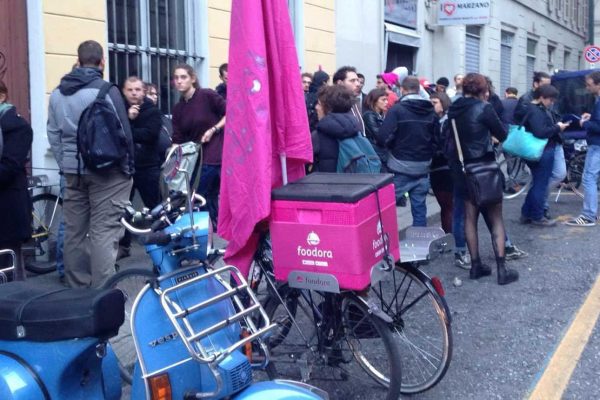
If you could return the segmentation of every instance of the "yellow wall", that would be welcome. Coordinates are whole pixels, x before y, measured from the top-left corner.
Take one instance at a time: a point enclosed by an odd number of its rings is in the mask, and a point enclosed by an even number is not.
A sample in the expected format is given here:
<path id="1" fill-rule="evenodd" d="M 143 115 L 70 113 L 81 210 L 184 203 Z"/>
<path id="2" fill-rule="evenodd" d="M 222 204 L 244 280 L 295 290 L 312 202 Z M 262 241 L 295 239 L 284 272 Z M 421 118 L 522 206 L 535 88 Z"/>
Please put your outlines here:
<path id="1" fill-rule="evenodd" d="M 46 93 L 50 93 L 58 84 L 62 76 L 69 71 L 77 60 L 77 48 L 80 43 L 86 40 L 95 40 L 102 44 L 106 53 L 106 40 L 107 34 L 105 2 L 94 0 L 77 0 L 73 1 L 53 0 L 44 0 L 43 5 L 43 20 L 45 43 L 46 80 Z"/>
<path id="2" fill-rule="evenodd" d="M 304 58 L 305 70 L 311 72 L 317 71 L 319 65 L 332 75 L 336 68 L 335 55 L 335 29 L 334 0 L 303 0 L 304 14 L 304 39 L 305 45 Z M 203 85 L 213 88 L 220 83 L 218 75 L 218 67 L 228 59 L 229 32 L 230 24 L 231 0 L 208 0 L 208 23 L 209 47 L 208 51 L 209 67 L 209 77 L 210 81 L 208 85 Z"/>
<path id="3" fill-rule="evenodd" d="M 304 0 L 304 18 L 305 30 L 304 34 L 305 40 L 304 65 L 307 72 L 315 72 L 321 64 L 321 67 L 332 76 L 336 69 L 335 50 L 335 29 L 334 0 Z"/>
<path id="4" fill-rule="evenodd" d="M 229 41 L 230 27 L 231 0 L 208 0 L 208 13 L 207 17 L 208 23 L 208 42 L 209 78 L 210 80 L 208 85 L 202 85 L 213 89 L 221 82 L 218 73 L 218 67 L 223 63 L 228 62 Z"/>

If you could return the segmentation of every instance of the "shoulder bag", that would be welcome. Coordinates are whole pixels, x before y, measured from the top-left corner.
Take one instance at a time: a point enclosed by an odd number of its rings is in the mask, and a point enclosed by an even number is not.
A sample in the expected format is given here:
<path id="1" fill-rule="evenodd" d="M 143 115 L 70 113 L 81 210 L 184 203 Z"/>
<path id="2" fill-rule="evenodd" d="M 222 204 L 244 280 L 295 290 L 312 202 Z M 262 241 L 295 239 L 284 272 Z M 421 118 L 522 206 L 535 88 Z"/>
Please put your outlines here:
<path id="1" fill-rule="evenodd" d="M 503 197 L 503 181 L 500 170 L 496 161 L 482 161 L 466 164 L 464 162 L 462 150 L 456 126 L 455 120 L 453 118 L 451 121 L 460 163 L 466 178 L 466 184 L 468 195 L 471 201 L 479 207 L 483 207 L 488 205 L 500 203 Z"/>
<path id="2" fill-rule="evenodd" d="M 548 142 L 548 138 L 539 138 L 526 130 L 524 126 L 525 122 L 530 114 L 528 111 L 520 125 L 509 125 L 508 138 L 503 142 L 502 147 L 503 151 L 520 158 L 530 161 L 539 161 Z"/>

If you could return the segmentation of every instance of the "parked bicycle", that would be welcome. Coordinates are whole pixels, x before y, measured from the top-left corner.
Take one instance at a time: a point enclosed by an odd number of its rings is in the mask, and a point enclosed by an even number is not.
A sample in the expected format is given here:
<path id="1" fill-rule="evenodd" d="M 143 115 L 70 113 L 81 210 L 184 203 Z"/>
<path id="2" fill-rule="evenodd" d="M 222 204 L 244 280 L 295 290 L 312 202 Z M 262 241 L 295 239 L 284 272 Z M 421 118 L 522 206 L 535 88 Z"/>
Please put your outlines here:
<path id="1" fill-rule="evenodd" d="M 378 342 L 393 342 L 392 350 L 398 345 L 402 368 L 400 393 L 413 394 L 423 392 L 435 386 L 444 376 L 450 364 L 452 353 L 451 316 L 444 297 L 443 286 L 437 277 L 431 278 L 419 268 L 445 249 L 452 248 L 452 237 L 438 228 L 408 228 L 406 241 L 401 242 L 401 258 L 389 276 L 370 287 L 370 295 L 390 318 L 391 323 L 369 315 L 364 298 L 348 291 L 342 291 L 337 299 L 332 294 L 311 290 L 293 288 L 287 283 L 275 282 L 270 242 L 267 236 L 263 236 L 255 255 L 251 275 L 251 286 L 258 294 L 270 319 L 279 325 L 268 341 L 272 359 L 267 369 L 270 378 L 293 375 L 289 363 L 298 366 L 303 380 L 316 379 L 324 376 L 323 368 L 328 367 L 341 378 L 362 379 L 358 366 L 380 385 L 388 388 L 388 395 L 397 390 L 395 376 L 387 373 L 389 369 Z M 342 328 L 346 329 L 343 335 L 339 332 Z M 357 365 L 350 363 L 355 358 Z"/>
<path id="2" fill-rule="evenodd" d="M 62 217 L 62 198 L 52 193 L 51 189 L 56 186 L 48 184 L 48 178 L 45 174 L 36 176 L 30 176 L 28 186 L 31 193 L 36 189 L 40 189 L 43 191 L 32 196 L 32 238 L 23 248 L 25 259 L 25 268 L 29 271 L 38 274 L 42 274 L 54 271 L 56 268 L 56 247 L 59 224 Z"/>

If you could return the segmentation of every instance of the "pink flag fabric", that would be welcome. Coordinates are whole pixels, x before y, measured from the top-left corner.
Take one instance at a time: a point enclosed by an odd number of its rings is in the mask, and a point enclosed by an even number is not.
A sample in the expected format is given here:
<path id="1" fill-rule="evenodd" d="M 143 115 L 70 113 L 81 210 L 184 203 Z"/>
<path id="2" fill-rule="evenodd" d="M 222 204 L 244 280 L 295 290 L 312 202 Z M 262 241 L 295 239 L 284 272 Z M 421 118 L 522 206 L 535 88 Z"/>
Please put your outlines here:
<path id="1" fill-rule="evenodd" d="M 290 182 L 304 176 L 304 165 L 312 161 L 312 146 L 295 45 L 286 0 L 233 0 L 232 4 L 229 58 L 227 110 L 222 164 L 218 232 L 224 238 L 229 241 L 225 257 L 226 262 L 236 266 L 247 275 L 259 237 L 255 229 L 256 225 L 269 219 L 271 206 L 271 189 L 282 185 L 282 171 L 280 156 L 285 156 L 287 163 L 287 175 Z"/>

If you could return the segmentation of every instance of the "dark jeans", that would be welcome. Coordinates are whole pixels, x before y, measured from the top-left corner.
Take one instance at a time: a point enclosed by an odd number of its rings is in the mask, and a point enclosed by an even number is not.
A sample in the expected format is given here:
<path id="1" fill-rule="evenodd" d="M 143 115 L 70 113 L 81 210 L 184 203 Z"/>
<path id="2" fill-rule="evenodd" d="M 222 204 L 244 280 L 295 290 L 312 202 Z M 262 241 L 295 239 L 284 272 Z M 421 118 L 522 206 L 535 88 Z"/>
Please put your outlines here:
<path id="1" fill-rule="evenodd" d="M 532 174 L 532 185 L 528 192 L 521 210 L 522 216 L 536 221 L 542 219 L 544 215 L 544 206 L 547 195 L 548 186 L 552 174 L 554 159 L 554 147 L 544 149 L 542 156 L 538 162 L 527 162 Z"/>
<path id="2" fill-rule="evenodd" d="M 204 197 L 207 201 L 206 209 L 209 213 L 213 226 L 216 232 L 218 217 L 219 196 L 220 186 L 221 165 L 202 165 L 201 175 L 197 190 L 197 193 Z"/>

